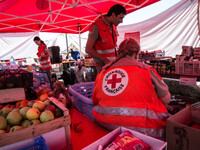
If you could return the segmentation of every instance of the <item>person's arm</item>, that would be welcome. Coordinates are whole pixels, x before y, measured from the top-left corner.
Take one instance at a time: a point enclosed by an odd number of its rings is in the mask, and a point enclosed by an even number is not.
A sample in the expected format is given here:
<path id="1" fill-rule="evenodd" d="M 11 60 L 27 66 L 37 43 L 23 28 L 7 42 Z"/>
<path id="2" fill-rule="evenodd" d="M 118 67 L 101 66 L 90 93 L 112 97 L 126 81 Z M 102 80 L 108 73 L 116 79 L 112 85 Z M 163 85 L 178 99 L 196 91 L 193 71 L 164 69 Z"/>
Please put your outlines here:
<path id="1" fill-rule="evenodd" d="M 86 53 L 87 53 L 94 58 L 100 60 L 106 64 L 110 62 L 110 60 L 102 56 L 98 53 L 96 51 L 94 48 L 96 40 L 98 39 L 98 34 L 99 34 L 97 25 L 93 25 L 93 26 L 89 33 L 88 38 L 86 45 Z"/>
<path id="2" fill-rule="evenodd" d="M 158 97 L 162 102 L 165 106 L 166 105 L 170 102 L 171 95 L 168 89 L 168 87 L 164 82 L 157 72 L 152 68 L 150 70 L 150 74 L 153 86 L 154 86 L 156 92 Z"/>

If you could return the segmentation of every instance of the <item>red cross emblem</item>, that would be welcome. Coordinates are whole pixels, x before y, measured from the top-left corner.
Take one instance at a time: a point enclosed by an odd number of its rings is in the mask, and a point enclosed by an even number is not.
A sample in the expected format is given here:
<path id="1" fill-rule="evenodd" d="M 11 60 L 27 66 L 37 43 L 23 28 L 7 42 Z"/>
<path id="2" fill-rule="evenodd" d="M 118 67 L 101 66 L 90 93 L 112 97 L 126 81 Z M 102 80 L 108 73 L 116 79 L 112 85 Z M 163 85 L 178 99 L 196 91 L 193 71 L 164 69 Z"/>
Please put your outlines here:
<path id="1" fill-rule="evenodd" d="M 113 78 L 109 80 L 108 79 L 107 84 L 111 84 L 111 88 L 114 89 L 112 88 L 116 88 L 116 84 L 119 83 L 121 83 L 121 78 L 117 78 L 117 74 L 113 74 L 112 77 Z"/>

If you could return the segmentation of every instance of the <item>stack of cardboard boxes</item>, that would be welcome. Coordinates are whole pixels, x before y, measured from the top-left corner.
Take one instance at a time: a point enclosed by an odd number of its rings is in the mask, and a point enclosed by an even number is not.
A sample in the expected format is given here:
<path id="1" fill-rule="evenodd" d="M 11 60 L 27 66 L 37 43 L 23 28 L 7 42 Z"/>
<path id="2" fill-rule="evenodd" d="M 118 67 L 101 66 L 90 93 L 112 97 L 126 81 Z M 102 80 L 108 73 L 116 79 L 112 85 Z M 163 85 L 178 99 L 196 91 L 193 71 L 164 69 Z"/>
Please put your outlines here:
<path id="1" fill-rule="evenodd" d="M 194 48 L 194 50 L 192 46 L 182 46 L 182 51 L 181 55 L 176 55 L 175 69 L 175 73 L 177 74 L 184 75 L 196 76 L 200 76 L 200 60 L 199 62 L 200 54 L 200 48 Z"/>

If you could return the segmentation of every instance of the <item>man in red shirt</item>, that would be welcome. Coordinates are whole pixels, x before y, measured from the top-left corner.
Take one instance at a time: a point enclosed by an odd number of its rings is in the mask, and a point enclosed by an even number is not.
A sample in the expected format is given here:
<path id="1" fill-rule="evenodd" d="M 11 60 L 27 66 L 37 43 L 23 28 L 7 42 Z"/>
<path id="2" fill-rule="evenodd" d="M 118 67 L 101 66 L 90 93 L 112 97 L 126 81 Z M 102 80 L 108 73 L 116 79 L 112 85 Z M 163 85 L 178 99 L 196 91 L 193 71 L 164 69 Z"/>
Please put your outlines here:
<path id="1" fill-rule="evenodd" d="M 86 46 L 86 52 L 93 57 L 95 62 L 97 66 L 97 72 L 99 73 L 101 68 L 106 64 L 115 59 L 116 57 L 116 49 L 115 51 L 116 46 L 118 33 L 116 27 L 118 24 L 123 22 L 123 19 L 126 14 L 126 9 L 121 5 L 117 4 L 113 6 L 112 6 L 107 14 L 102 16 L 90 27 L 89 32 L 88 38 Z"/>

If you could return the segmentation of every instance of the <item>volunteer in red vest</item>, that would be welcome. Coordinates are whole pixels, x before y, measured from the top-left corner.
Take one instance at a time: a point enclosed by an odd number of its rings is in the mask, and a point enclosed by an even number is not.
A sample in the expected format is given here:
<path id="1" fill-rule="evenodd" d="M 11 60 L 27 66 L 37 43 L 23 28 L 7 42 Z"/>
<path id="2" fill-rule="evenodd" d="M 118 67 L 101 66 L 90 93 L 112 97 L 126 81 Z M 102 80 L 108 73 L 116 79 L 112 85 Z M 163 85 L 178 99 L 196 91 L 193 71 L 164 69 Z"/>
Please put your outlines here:
<path id="1" fill-rule="evenodd" d="M 118 33 L 116 27 L 118 24 L 123 22 L 123 19 L 126 14 L 126 10 L 122 5 L 118 4 L 117 4 L 113 6 L 112 6 L 107 14 L 108 15 L 104 15 L 97 19 L 97 21 L 90 27 L 89 32 L 88 38 L 86 46 L 86 52 L 93 57 L 94 60 L 97 66 L 97 72 L 99 73 L 101 68 L 106 64 L 115 59 L 116 57 L 116 49 L 115 51 L 116 46 Z"/>
<path id="2" fill-rule="evenodd" d="M 165 136 L 166 119 L 170 116 L 165 106 L 170 102 L 170 94 L 168 90 L 168 86 L 164 83 L 162 79 L 154 69 L 150 66 L 144 63 L 138 62 L 137 58 L 140 50 L 139 44 L 133 39 L 126 39 L 119 45 L 118 55 L 117 59 L 111 62 L 103 67 L 101 72 L 97 77 L 95 82 L 95 86 L 92 99 L 93 99 L 94 107 L 92 111 L 94 117 L 96 122 L 100 125 L 110 130 L 114 129 L 121 126 L 143 133 L 156 138 L 164 138 Z"/>
<path id="3" fill-rule="evenodd" d="M 40 63 L 40 70 L 45 71 L 46 71 L 51 81 L 51 71 L 52 67 L 51 64 L 50 55 L 47 48 L 46 44 L 37 36 L 35 38 L 34 36 L 34 41 L 36 44 L 37 46 L 38 44 L 38 51 L 37 55 L 39 59 Z"/>

